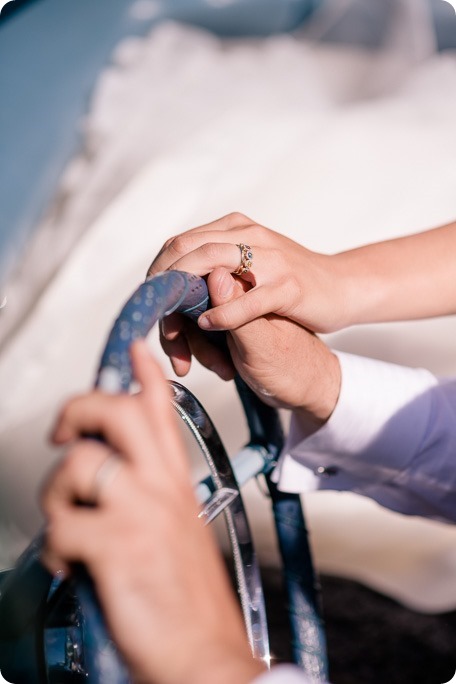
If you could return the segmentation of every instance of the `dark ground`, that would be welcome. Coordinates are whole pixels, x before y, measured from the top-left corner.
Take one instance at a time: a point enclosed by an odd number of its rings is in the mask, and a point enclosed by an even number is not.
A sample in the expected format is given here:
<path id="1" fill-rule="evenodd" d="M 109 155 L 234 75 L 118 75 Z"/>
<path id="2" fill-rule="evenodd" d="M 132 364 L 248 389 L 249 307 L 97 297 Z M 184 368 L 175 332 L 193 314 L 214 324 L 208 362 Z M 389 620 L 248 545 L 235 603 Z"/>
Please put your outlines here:
<path id="1" fill-rule="evenodd" d="M 330 665 L 331 684 L 441 684 L 452 679 L 456 669 L 456 611 L 437 615 L 425 615 L 408 610 L 397 603 L 355 582 L 333 577 L 323 576 L 321 580 Z M 264 579 L 270 628 L 271 650 L 278 662 L 290 660 L 288 624 L 282 610 L 283 596 L 279 571 L 264 571 Z"/>

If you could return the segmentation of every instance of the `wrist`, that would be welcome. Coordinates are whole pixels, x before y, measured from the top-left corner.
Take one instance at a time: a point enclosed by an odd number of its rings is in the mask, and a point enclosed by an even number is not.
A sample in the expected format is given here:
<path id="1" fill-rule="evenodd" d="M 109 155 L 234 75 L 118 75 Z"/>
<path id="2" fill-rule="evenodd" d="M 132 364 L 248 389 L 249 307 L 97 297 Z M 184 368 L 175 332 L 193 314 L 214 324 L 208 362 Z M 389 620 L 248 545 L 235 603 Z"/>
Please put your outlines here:
<path id="1" fill-rule="evenodd" d="M 358 323 L 359 314 L 358 309 L 362 307 L 362 301 L 366 294 L 363 289 L 364 286 L 368 287 L 368 284 L 364 284 L 364 279 L 359 270 L 360 264 L 355 254 L 356 250 L 352 250 L 335 254 L 328 257 L 331 261 L 331 271 L 334 275 L 332 284 L 333 296 L 331 299 L 331 305 L 333 308 L 337 307 L 337 320 L 332 328 L 327 332 L 332 332 L 346 328 Z"/>
<path id="2" fill-rule="evenodd" d="M 352 249 L 333 256 L 337 265 L 338 281 L 343 302 L 344 319 L 341 328 L 375 321 L 388 319 L 388 314 L 391 310 L 391 305 L 394 300 L 394 279 L 390 277 L 385 266 L 387 262 L 386 255 L 381 258 L 376 257 L 375 244 Z"/>
<path id="3" fill-rule="evenodd" d="M 356 303 L 356 297 L 352 297 L 352 273 L 345 253 L 332 254 L 332 255 L 313 253 L 311 263 L 308 268 L 303 282 L 297 294 L 296 305 L 297 314 L 290 317 L 314 332 L 329 333 L 345 328 L 351 324 L 352 308 Z M 308 292 L 308 296 L 303 297 L 303 292 Z"/>
<path id="4" fill-rule="evenodd" d="M 308 388 L 301 403 L 292 409 L 304 432 L 309 435 L 317 430 L 327 422 L 335 409 L 339 397 L 341 384 L 341 370 L 338 357 L 317 339 L 320 346 L 319 354 L 320 358 L 314 363 L 314 373 L 308 384 Z"/>

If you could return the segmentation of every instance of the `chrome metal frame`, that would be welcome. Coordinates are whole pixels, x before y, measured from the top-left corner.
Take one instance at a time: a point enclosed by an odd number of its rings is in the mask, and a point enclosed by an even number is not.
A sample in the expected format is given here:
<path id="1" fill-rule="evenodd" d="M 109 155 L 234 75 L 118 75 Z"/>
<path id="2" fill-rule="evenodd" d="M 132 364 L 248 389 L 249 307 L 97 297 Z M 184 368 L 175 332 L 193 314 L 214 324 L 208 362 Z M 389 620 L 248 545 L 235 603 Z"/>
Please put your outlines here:
<path id="1" fill-rule="evenodd" d="M 208 465 L 215 490 L 206 501 L 200 515 L 208 523 L 223 511 L 225 517 L 231 545 L 241 605 L 248 638 L 254 657 L 262 660 L 269 667 L 270 661 L 269 638 L 263 590 L 257 557 L 254 549 L 249 525 L 238 483 L 229 458 L 216 429 L 202 405 L 188 389 L 176 382 L 170 382 L 174 395 L 172 402 L 174 407 L 193 435 Z"/>

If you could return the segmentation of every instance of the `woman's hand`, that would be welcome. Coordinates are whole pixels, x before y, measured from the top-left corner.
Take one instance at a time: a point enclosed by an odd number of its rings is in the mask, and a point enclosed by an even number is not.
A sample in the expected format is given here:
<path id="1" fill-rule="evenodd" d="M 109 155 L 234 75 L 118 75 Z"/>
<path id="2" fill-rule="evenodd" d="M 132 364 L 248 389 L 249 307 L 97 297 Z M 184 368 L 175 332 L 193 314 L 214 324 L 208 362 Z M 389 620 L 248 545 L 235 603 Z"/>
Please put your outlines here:
<path id="1" fill-rule="evenodd" d="M 337 269 L 329 257 L 311 252 L 289 239 L 257 224 L 241 214 L 231 214 L 215 222 L 189 231 L 168 241 L 147 272 L 150 276 L 167 269 L 183 270 L 200 275 L 206 275 L 212 308 L 200 317 L 198 326 L 177 313 L 163 320 L 161 328 L 161 343 L 177 375 L 182 376 L 188 372 L 192 356 L 226 380 L 232 379 L 236 371 L 265 403 L 298 412 L 311 431 L 318 428 L 331 414 L 337 401 L 340 383 L 340 371 L 337 359 L 314 334 L 304 327 L 321 330 L 336 329 L 343 321 L 344 295 L 342 286 L 337 285 Z M 253 266 L 249 272 L 240 276 L 231 275 L 240 264 L 239 244 L 249 244 L 253 255 Z M 200 331 L 205 330 L 226 330 L 231 360 Z"/>
<path id="2" fill-rule="evenodd" d="M 48 479 L 43 492 L 42 505 L 48 524 L 43 560 L 53 572 L 63 567 L 69 573 L 74 562 L 83 562 L 92 576 L 110 630 L 136 681 L 151 684 L 211 683 L 216 682 L 245 684 L 264 670 L 263 666 L 252 659 L 241 617 L 220 557 L 209 530 L 197 518 L 198 508 L 191 485 L 187 457 L 178 432 L 167 386 L 160 370 L 142 341 L 133 345 L 131 354 L 135 377 L 143 389 L 135 396 L 111 396 L 97 391 L 70 401 L 60 416 L 53 434 L 55 443 L 70 445 L 67 454 Z M 88 434 L 102 434 L 104 443 L 82 437 Z M 82 501 L 96 505 L 89 507 L 79 506 Z"/>
<path id="3" fill-rule="evenodd" d="M 169 269 L 181 270 L 205 276 L 222 266 L 231 273 L 240 266 L 240 252 L 238 244 L 250 245 L 253 256 L 253 266 L 247 274 L 240 276 L 250 285 L 243 296 L 215 307 L 200 317 L 199 324 L 203 329 L 218 330 L 232 330 L 266 314 L 273 314 L 290 319 L 316 332 L 330 332 L 341 328 L 349 323 L 347 287 L 349 282 L 340 266 L 337 256 L 329 256 L 310 251 L 287 237 L 257 224 L 242 214 L 234 213 L 214 222 L 188 231 L 167 241 L 149 269 L 148 276 Z"/>
<path id="4" fill-rule="evenodd" d="M 427 318 L 454 314 L 456 310 L 456 290 L 454 286 L 456 256 L 456 222 L 418 233 L 366 245 L 333 255 L 324 255 L 310 251 L 282 235 L 260 226 L 241 214 L 231 214 L 214 222 L 186 232 L 168 241 L 150 267 L 150 275 L 171 268 L 206 275 L 221 266 L 233 273 L 240 264 L 239 244 L 250 245 L 253 255 L 253 267 L 249 273 L 242 276 L 251 286 L 242 298 L 216 308 L 202 316 L 199 321 L 202 328 L 231 330 L 265 314 L 272 313 L 291 319 L 316 332 L 331 332 L 355 324 Z"/>

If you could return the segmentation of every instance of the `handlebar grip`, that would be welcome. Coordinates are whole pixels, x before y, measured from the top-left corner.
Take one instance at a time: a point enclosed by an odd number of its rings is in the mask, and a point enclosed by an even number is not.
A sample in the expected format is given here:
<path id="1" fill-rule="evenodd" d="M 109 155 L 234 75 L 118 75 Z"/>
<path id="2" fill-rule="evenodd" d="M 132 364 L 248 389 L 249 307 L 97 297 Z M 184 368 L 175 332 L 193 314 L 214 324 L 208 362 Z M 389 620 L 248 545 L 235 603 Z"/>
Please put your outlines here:
<path id="1" fill-rule="evenodd" d="M 158 320 L 174 312 L 180 312 L 195 320 L 209 307 L 209 297 L 207 287 L 203 278 L 195 275 L 179 271 L 166 271 L 147 280 L 139 286 L 123 307 L 113 326 L 102 355 L 95 385 L 111 391 L 127 391 L 132 381 L 132 374 L 129 353 L 129 348 L 132 342 L 146 336 Z"/>

